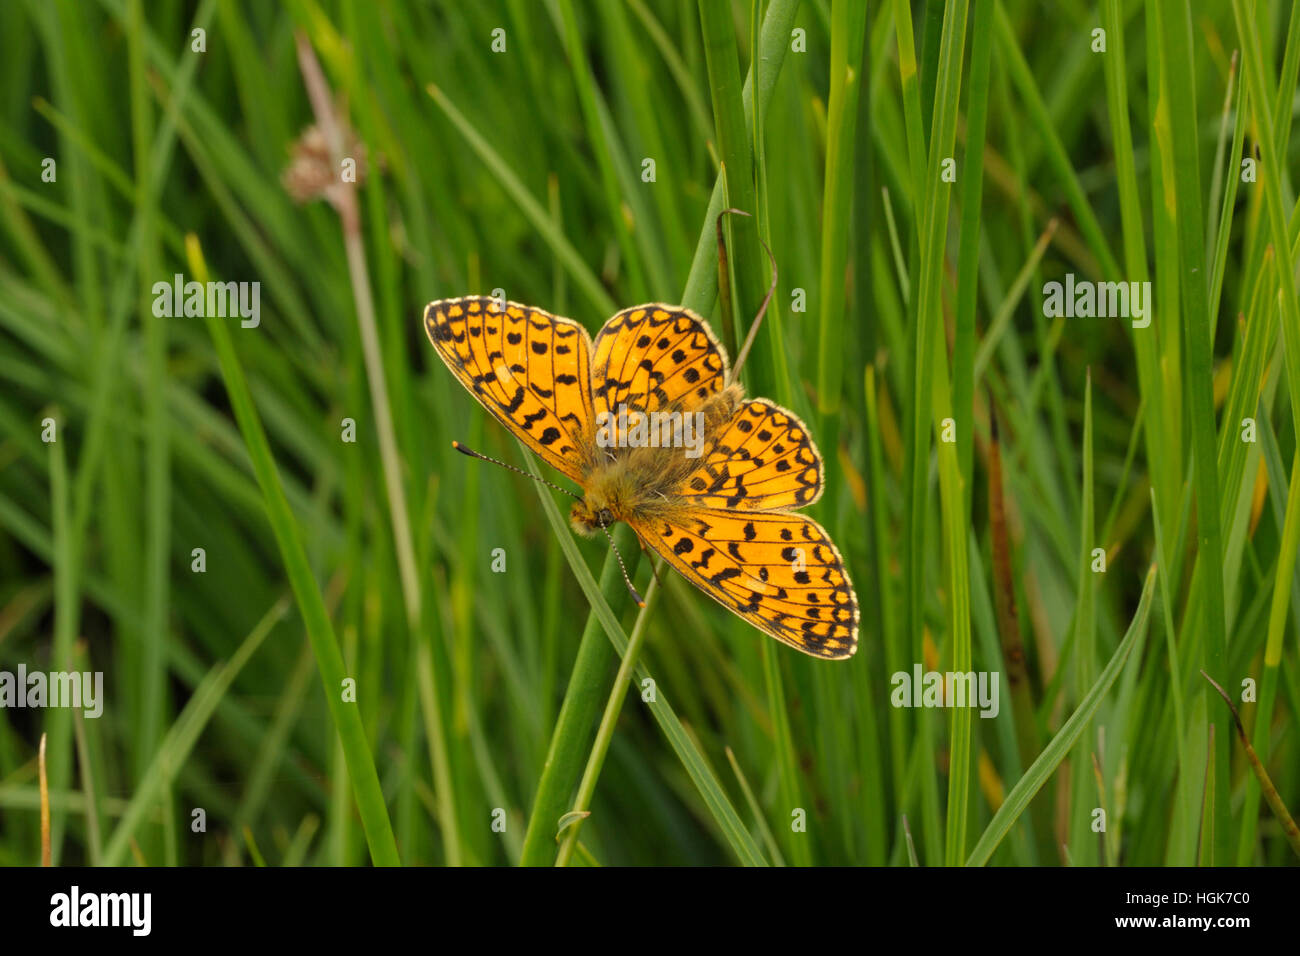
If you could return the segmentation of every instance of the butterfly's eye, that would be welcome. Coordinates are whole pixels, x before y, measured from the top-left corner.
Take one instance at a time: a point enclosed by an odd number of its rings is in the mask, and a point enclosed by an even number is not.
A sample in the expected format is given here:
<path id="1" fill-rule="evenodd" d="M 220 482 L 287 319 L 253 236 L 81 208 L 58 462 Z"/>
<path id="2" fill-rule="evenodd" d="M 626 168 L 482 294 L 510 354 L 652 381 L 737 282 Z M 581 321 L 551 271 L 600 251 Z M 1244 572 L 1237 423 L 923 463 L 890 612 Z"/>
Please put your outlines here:
<path id="1" fill-rule="evenodd" d="M 601 508 L 596 515 L 598 524 L 603 528 L 615 522 L 613 514 L 608 508 Z"/>

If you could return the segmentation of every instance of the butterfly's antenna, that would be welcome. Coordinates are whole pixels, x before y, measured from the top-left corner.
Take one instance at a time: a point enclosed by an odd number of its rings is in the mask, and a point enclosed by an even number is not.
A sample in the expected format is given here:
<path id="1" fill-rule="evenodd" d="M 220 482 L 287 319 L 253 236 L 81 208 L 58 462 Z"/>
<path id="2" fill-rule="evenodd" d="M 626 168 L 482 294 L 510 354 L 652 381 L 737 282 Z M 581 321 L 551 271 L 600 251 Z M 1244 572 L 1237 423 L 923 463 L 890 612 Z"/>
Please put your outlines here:
<path id="1" fill-rule="evenodd" d="M 767 254 L 771 265 L 772 275 L 770 286 L 749 329 L 744 343 L 731 370 L 731 381 L 736 381 L 752 346 L 759 328 L 777 287 L 778 269 L 776 259 L 769 246 L 760 236 L 759 241 Z M 736 208 L 730 208 L 720 211 L 718 218 L 718 231 L 721 238 L 721 217 L 727 214 L 734 214 L 752 218 L 752 214 Z"/>
<path id="2" fill-rule="evenodd" d="M 453 441 L 450 445 L 461 454 L 486 462 L 490 462 L 531 479 L 536 479 L 544 485 L 549 485 L 558 492 L 562 492 L 572 498 L 582 501 L 581 497 L 566 488 L 561 488 L 552 481 L 547 480 L 532 474 L 496 458 L 491 458 L 486 455 L 479 454 L 470 447 L 466 447 L 458 441 Z M 614 549 L 614 557 L 619 559 L 619 570 L 623 572 L 624 583 L 628 585 L 628 591 L 632 593 L 633 600 L 637 602 L 637 607 L 645 607 L 646 603 L 636 589 L 632 587 L 632 579 L 628 578 L 628 565 L 623 563 L 623 555 L 619 554 L 619 547 L 615 544 L 608 528 L 602 524 L 601 529 L 606 537 L 610 539 L 610 548 Z"/>
<path id="3" fill-rule="evenodd" d="M 580 496 L 569 490 L 514 466 L 482 454 L 471 449 L 457 441 L 452 441 L 453 449 L 467 456 L 495 464 L 512 471 L 541 482 L 578 500 L 582 500 Z"/>
<path id="4" fill-rule="evenodd" d="M 606 525 L 602 523 L 600 527 L 609 541 L 618 561 L 627 587 L 639 608 L 645 608 L 645 602 L 633 585 L 617 547 Z"/>

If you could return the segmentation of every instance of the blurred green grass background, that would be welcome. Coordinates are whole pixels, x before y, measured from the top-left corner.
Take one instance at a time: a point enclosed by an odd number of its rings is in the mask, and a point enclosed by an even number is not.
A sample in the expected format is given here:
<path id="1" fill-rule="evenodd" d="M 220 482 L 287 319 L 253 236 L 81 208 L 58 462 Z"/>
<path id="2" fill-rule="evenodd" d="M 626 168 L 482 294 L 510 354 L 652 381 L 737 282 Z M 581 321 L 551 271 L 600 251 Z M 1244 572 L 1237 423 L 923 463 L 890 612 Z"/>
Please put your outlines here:
<path id="1" fill-rule="evenodd" d="M 563 812 L 591 810 L 563 858 L 600 864 L 1293 864 L 1297 861 L 1204 670 L 1229 691 L 1282 804 L 1300 807 L 1296 439 L 1300 368 L 1294 137 L 1300 10 L 1285 2 L 850 0 L 488 0 L 483 3 L 20 1 L 0 8 L 0 669 L 103 670 L 106 713 L 0 709 L 0 864 L 33 865 L 41 855 L 37 742 L 46 733 L 53 862 L 178 864 L 552 863 Z M 435 360 L 419 322 L 429 299 L 495 290 L 597 328 L 615 309 L 649 300 L 686 304 L 724 331 L 713 224 L 727 204 L 756 214 L 727 220 L 735 337 L 743 337 L 771 278 L 760 237 L 778 263 L 777 290 L 744 375 L 748 394 L 769 396 L 805 417 L 826 460 L 826 494 L 812 510 L 844 552 L 863 610 L 859 654 L 844 665 L 814 661 L 773 643 L 667 572 L 645 612 L 630 602 L 604 542 L 573 539 L 544 486 L 453 454 L 451 439 L 521 466 L 527 459 Z M 326 202 L 296 203 L 283 184 L 296 142 L 314 119 L 298 47 L 311 50 L 362 159 L 355 223 Z M 891 675 L 917 665 L 1001 674 L 999 715 L 890 707 Z M 1152 324 L 1044 316 L 1042 284 L 1073 272 L 1080 280 L 1153 281 Z M 152 285 L 174 276 L 260 283 L 261 322 L 154 316 Z M 629 635 L 640 667 L 631 686 L 614 676 Z"/>

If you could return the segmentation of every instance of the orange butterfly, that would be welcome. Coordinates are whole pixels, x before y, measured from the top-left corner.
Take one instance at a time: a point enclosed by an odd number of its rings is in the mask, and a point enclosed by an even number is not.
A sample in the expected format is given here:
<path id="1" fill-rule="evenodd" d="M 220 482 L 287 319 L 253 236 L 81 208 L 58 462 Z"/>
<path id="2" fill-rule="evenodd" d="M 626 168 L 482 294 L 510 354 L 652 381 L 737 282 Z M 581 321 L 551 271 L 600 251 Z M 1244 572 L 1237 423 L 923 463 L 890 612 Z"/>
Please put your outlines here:
<path id="1" fill-rule="evenodd" d="M 575 530 L 590 536 L 619 520 L 627 522 L 642 541 L 709 596 L 779 641 L 820 659 L 847 659 L 857 648 L 859 614 L 856 596 L 838 550 L 818 522 L 790 511 L 817 501 L 823 488 L 820 456 L 800 418 L 764 399 L 744 400 L 741 385 L 729 381 L 728 358 L 705 322 L 689 310 L 655 303 L 626 309 L 609 320 L 593 341 L 580 324 L 529 306 L 472 296 L 433 302 L 424 311 L 424 327 L 437 354 L 483 407 L 548 463 L 578 484 L 584 493 L 569 515 Z"/>

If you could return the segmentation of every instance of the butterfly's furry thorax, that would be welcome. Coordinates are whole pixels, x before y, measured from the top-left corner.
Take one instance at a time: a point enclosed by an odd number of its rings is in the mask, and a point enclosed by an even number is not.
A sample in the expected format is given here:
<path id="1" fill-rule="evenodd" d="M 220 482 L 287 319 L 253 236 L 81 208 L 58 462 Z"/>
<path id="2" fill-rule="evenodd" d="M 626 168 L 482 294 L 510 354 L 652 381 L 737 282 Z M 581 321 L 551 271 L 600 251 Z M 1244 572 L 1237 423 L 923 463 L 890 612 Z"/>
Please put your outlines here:
<path id="1" fill-rule="evenodd" d="M 700 466 L 700 458 L 689 455 L 686 448 L 678 446 L 656 447 L 648 446 L 599 448 L 582 481 L 586 496 L 572 507 L 570 517 L 573 529 L 586 536 L 592 536 L 615 522 L 649 518 L 677 509 L 679 489 L 691 473 Z M 708 450 L 743 401 L 743 387 L 731 383 L 691 412 L 701 414 L 704 448 Z"/>

